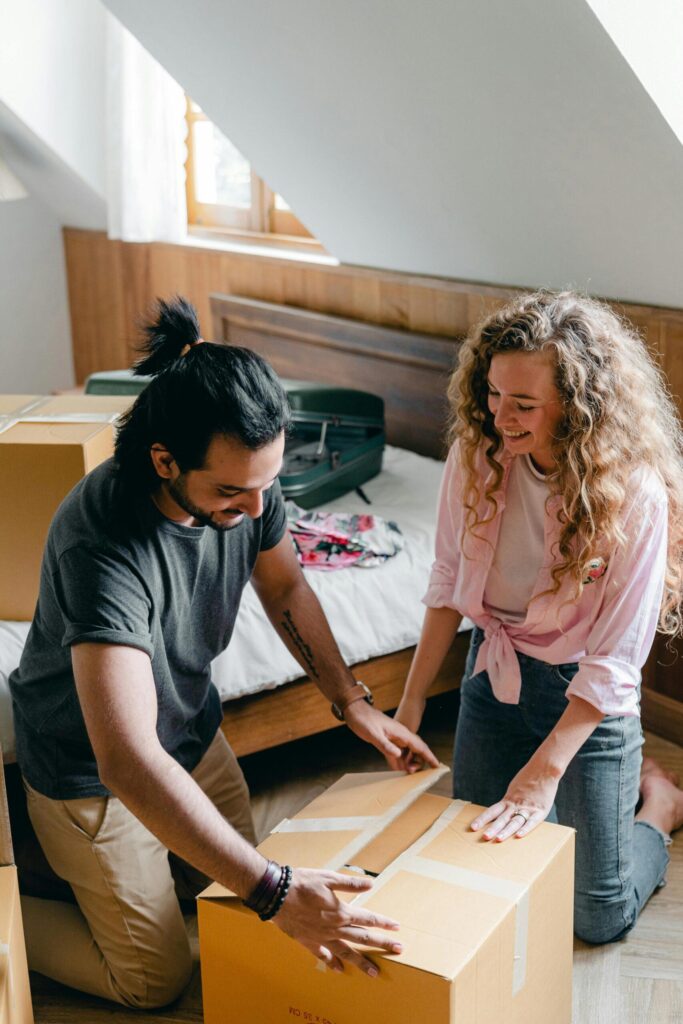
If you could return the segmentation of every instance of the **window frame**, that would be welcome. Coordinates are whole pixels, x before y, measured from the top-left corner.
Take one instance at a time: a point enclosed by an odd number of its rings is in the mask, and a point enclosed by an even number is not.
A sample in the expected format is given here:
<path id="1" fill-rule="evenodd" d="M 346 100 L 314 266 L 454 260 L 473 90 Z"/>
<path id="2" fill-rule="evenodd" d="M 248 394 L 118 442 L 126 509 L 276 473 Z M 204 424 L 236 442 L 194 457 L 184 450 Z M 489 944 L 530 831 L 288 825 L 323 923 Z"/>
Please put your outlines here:
<path id="1" fill-rule="evenodd" d="M 308 230 L 290 209 L 277 209 L 276 204 L 276 195 L 250 165 L 251 177 L 251 206 L 247 209 L 217 203 L 213 204 L 201 203 L 195 197 L 195 178 L 194 125 L 198 122 L 212 122 L 190 97 L 186 96 L 186 122 L 187 126 L 185 174 L 188 232 L 195 235 L 216 238 L 224 236 L 232 240 L 241 239 L 247 241 L 325 253 L 324 247 Z"/>

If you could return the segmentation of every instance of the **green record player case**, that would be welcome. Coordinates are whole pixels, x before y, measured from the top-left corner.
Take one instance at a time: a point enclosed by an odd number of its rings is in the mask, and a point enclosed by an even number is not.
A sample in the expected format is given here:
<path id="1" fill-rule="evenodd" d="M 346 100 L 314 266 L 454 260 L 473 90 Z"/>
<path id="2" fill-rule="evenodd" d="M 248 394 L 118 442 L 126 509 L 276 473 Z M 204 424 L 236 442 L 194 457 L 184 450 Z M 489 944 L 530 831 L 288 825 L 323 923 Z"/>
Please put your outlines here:
<path id="1" fill-rule="evenodd" d="M 283 494 L 305 509 L 325 504 L 358 487 L 381 471 L 385 439 L 383 399 L 375 395 L 361 390 L 331 386 L 319 383 L 284 379 L 283 384 L 287 392 L 292 412 L 292 425 L 286 439 L 285 454 L 280 478 Z M 139 394 L 149 383 L 150 377 L 135 377 L 130 369 L 93 373 L 86 382 L 85 391 L 89 394 Z"/>
<path id="2" fill-rule="evenodd" d="M 284 495 L 306 509 L 326 503 L 358 487 L 381 471 L 385 440 L 384 421 L 384 402 L 380 397 L 364 391 L 303 381 L 283 380 L 292 410 L 292 426 L 286 440 L 285 455 L 280 480 Z"/>

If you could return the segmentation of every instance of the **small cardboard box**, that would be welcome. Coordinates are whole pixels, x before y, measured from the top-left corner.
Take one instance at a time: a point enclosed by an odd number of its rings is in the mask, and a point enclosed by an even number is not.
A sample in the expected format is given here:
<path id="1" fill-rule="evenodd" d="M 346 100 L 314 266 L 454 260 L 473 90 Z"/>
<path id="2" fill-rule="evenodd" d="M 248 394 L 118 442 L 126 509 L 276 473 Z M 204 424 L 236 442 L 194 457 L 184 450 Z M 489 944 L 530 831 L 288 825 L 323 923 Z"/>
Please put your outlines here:
<path id="1" fill-rule="evenodd" d="M 372 891 L 355 898 L 357 903 L 400 921 L 403 952 L 396 957 L 369 950 L 381 971 L 376 980 L 347 965 L 342 975 L 326 968 L 272 923 L 264 924 L 223 887 L 213 883 L 199 898 L 199 930 L 205 1024 L 222 1024 L 233 1020 L 248 1024 L 360 1024 L 384 1021 L 405 1024 L 570 1024 L 573 934 L 574 832 L 570 829 L 544 823 L 526 838 L 493 845 L 468 829 L 478 809 L 473 805 L 425 793 L 442 772 L 438 769 L 411 776 L 389 772 L 345 776 L 293 818 L 280 824 L 258 849 L 281 863 L 338 870 L 349 864 L 377 876 Z"/>
<path id="2" fill-rule="evenodd" d="M 59 504 L 81 477 L 113 454 L 115 420 L 135 400 L 130 396 L 63 396 L 50 398 L 22 395 L 0 395 L 0 475 L 3 491 L 0 514 L 0 620 L 26 621 L 33 617 L 38 593 L 41 560 L 50 523 Z"/>
<path id="3" fill-rule="evenodd" d="M 13 855 L 2 760 L 2 752 L 0 749 L 0 1024 L 33 1024 L 33 1018 L 16 868 L 13 863 Z"/>

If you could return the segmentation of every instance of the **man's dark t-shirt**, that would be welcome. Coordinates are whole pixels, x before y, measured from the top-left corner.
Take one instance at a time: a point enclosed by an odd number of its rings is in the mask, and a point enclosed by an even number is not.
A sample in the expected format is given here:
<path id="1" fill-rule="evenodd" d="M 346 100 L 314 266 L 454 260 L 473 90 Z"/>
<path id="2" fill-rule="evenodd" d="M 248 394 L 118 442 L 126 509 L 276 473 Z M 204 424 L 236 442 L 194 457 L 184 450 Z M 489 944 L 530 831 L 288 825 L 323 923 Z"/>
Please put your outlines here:
<path id="1" fill-rule="evenodd" d="M 42 564 L 39 599 L 19 668 L 10 677 L 17 743 L 17 757 L 22 773 L 33 788 L 53 799 L 69 799 L 109 793 L 101 783 L 77 695 L 71 663 L 71 644 L 97 642 L 126 645 L 142 650 L 150 656 L 158 704 L 157 734 L 164 749 L 189 772 L 197 765 L 215 735 L 221 719 L 220 699 L 210 676 L 211 661 L 229 644 L 244 585 L 249 581 L 259 552 L 274 547 L 284 535 L 286 518 L 278 481 L 264 495 L 264 513 L 258 520 L 247 517 L 228 531 L 179 525 L 162 516 L 147 496 L 132 511 L 131 528 L 124 531 L 117 519 L 116 480 L 113 462 L 109 459 L 80 481 L 60 506 L 51 525 Z"/>

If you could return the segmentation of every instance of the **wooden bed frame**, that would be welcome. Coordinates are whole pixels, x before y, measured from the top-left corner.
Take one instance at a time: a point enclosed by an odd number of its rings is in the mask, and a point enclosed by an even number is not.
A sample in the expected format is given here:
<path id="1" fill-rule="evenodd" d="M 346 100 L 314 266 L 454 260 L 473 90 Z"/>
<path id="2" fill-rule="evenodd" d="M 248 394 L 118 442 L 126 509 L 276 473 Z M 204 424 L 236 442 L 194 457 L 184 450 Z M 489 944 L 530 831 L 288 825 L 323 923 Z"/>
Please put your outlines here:
<path id="1" fill-rule="evenodd" d="M 297 308 L 232 296 L 210 295 L 214 341 L 251 348 L 265 357 L 282 377 L 367 389 L 385 398 L 387 443 L 434 457 L 443 457 L 445 450 L 444 434 L 447 412 L 446 385 L 457 355 L 459 339 L 401 331 Z M 239 757 L 338 726 L 318 688 L 306 677 L 275 689 L 225 703 L 222 729 Z M 385 711 L 397 706 L 414 651 L 413 647 L 353 665 L 354 675 L 371 688 L 377 706 Z M 458 687 L 470 638 L 460 633 L 448 655 L 430 693 L 440 693 Z"/>

